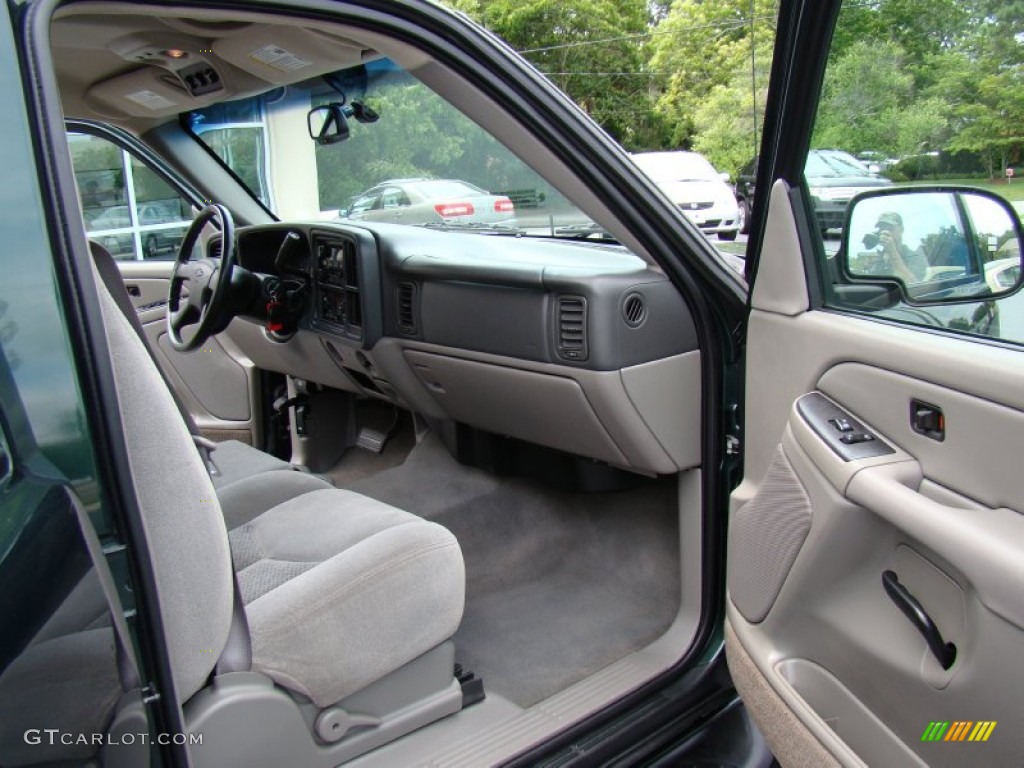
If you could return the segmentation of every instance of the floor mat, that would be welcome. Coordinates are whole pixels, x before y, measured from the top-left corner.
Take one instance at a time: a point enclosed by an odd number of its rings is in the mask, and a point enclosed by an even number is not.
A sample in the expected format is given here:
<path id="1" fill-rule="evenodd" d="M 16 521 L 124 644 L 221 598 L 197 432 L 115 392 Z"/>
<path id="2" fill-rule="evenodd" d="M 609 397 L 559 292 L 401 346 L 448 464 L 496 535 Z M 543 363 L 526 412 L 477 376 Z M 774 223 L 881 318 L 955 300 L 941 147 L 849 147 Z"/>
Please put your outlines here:
<path id="1" fill-rule="evenodd" d="M 678 522 L 675 479 L 659 480 L 628 491 L 583 494 L 553 491 L 531 481 L 498 477 L 458 464 L 432 435 L 414 449 L 404 464 L 353 483 L 347 487 L 448 526 L 460 541 L 467 568 L 467 597 L 464 618 L 456 637 L 458 661 L 484 679 L 485 689 L 495 691 L 522 707 L 530 706 L 656 639 L 674 620 L 679 604 Z"/>
<path id="2" fill-rule="evenodd" d="M 357 447 L 353 447 L 347 450 L 337 464 L 324 474 L 328 476 L 337 488 L 348 488 L 358 480 L 402 464 L 407 458 L 415 443 L 414 430 L 411 417 L 401 416 L 397 427 L 381 453 L 376 453 Z"/>

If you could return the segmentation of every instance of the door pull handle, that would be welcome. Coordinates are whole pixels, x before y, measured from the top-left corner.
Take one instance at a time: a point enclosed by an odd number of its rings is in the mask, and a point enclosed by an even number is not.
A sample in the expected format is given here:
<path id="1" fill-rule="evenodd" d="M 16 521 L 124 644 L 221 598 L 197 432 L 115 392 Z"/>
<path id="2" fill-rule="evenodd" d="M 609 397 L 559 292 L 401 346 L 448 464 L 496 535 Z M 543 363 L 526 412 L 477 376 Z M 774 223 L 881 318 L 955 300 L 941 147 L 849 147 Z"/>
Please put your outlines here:
<path id="1" fill-rule="evenodd" d="M 899 581 L 898 576 L 893 570 L 885 570 L 882 575 L 883 586 L 887 594 L 922 635 L 931 651 L 944 670 L 948 670 L 956 660 L 957 650 L 954 644 L 944 640 L 937 626 L 916 598 Z"/>
<path id="2" fill-rule="evenodd" d="M 126 290 L 130 297 L 141 297 L 141 290 L 138 285 L 130 284 L 126 284 Z"/>

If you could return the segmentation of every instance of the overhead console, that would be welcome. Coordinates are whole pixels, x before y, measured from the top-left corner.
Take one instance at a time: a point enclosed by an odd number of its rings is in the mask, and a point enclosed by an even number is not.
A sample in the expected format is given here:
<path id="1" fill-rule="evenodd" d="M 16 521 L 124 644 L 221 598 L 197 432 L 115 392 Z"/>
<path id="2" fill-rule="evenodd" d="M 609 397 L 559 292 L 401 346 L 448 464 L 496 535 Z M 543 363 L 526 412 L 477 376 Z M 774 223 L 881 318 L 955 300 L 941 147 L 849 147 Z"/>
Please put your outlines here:
<path id="1" fill-rule="evenodd" d="M 58 13 L 52 36 L 60 78 L 80 84 L 76 94 L 65 94 L 65 107 L 70 115 L 105 115 L 111 118 L 166 118 L 220 101 L 265 92 L 269 87 L 286 85 L 321 74 L 340 70 L 373 58 L 376 54 L 354 41 L 315 28 L 244 22 L 205 21 L 184 15 L 156 16 L 128 12 L 116 14 L 96 13 L 89 4 L 65 5 Z M 89 73 L 88 81 L 81 82 L 83 72 Z"/>

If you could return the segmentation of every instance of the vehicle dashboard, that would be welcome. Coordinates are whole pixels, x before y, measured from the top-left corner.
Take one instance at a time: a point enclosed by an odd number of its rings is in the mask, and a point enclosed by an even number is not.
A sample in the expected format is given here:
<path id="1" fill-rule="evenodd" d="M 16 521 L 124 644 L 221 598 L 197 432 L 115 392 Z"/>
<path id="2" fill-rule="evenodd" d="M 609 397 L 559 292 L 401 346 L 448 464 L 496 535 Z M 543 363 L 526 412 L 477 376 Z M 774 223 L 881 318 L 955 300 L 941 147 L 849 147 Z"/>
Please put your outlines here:
<path id="1" fill-rule="evenodd" d="M 699 463 L 700 363 L 693 321 L 683 300 L 665 276 L 618 245 L 550 239 L 458 233 L 386 224 L 306 222 L 243 227 L 236 232 L 238 265 L 262 278 L 266 300 L 286 304 L 291 317 L 286 328 L 273 327 L 268 318 L 237 317 L 226 332 L 257 366 L 355 393 L 384 399 L 433 419 L 450 421 L 648 474 L 672 473 Z M 207 251 L 216 257 L 219 243 L 213 238 Z"/>

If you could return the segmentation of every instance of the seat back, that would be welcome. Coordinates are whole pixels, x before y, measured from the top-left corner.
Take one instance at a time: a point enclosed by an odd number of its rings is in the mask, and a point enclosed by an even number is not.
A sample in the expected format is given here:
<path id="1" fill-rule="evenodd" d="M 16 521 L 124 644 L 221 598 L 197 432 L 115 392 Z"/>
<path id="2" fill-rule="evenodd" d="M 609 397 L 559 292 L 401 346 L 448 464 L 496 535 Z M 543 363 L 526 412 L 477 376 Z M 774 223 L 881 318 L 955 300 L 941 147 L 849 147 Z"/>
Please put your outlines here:
<path id="1" fill-rule="evenodd" d="M 96 281 L 107 338 L 130 469 L 154 570 L 160 610 L 178 697 L 182 703 L 203 686 L 225 646 L 232 616 L 233 574 L 226 530 L 213 485 L 171 394 L 146 347 L 100 278 Z"/>

